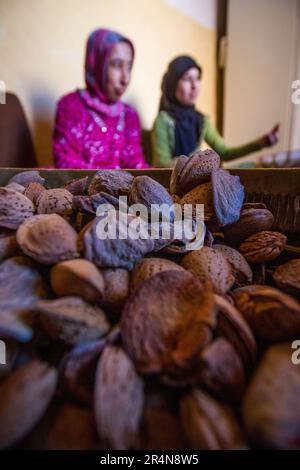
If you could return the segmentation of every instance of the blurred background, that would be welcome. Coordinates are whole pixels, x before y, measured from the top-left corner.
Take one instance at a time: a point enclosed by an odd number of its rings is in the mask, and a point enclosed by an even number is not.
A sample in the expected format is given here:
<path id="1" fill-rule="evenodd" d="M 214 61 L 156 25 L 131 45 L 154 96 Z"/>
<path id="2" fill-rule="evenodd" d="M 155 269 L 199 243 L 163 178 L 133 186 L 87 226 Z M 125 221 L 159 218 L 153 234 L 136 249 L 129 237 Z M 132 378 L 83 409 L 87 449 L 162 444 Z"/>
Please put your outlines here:
<path id="1" fill-rule="evenodd" d="M 83 65 L 86 41 L 90 32 L 100 26 L 117 30 L 132 39 L 136 49 L 136 57 L 131 83 L 124 99 L 136 107 L 141 117 L 143 129 L 150 129 L 158 110 L 161 78 L 170 60 L 177 55 L 188 54 L 194 57 L 203 67 L 203 77 L 198 109 L 211 118 L 225 138 L 227 144 L 234 146 L 253 140 L 267 131 L 278 122 L 281 127 L 280 140 L 267 156 L 265 151 L 262 166 L 300 166 L 300 92 L 298 104 L 292 102 L 293 86 L 298 79 L 300 89 L 300 0 L 71 0 L 0 0 L 0 85 L 17 96 L 19 104 L 13 103 L 11 113 L 0 103 L 0 154 L 3 147 L 17 153 L 18 142 L 24 139 L 29 149 L 32 144 L 40 165 L 46 166 L 53 164 L 51 140 L 56 103 L 62 95 L 84 85 L 84 70 Z M 23 122 L 23 116 L 29 125 L 16 130 L 15 121 Z M 242 160 L 256 160 L 261 153 L 242 158 Z"/>

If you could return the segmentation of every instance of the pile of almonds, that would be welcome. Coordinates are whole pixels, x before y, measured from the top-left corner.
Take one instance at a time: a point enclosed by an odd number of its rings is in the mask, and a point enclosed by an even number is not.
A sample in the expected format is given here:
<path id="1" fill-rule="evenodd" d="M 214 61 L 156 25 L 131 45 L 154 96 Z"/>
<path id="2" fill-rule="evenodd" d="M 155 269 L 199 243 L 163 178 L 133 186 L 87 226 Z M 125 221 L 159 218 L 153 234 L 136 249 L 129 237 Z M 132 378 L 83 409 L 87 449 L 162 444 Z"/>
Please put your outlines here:
<path id="1" fill-rule="evenodd" d="M 0 448 L 53 449 L 142 449 L 148 450 L 217 449 L 300 449 L 300 367 L 292 359 L 296 340 L 300 340 L 300 257 L 290 251 L 286 235 L 273 230 L 274 216 L 264 204 L 244 202 L 244 189 L 238 177 L 220 168 L 220 158 L 214 151 L 207 150 L 188 157 L 179 157 L 172 172 L 169 191 L 148 176 L 134 176 L 122 170 L 100 170 L 93 176 L 70 181 L 62 188 L 49 189 L 37 170 L 19 173 L 0 189 L 0 338 L 6 344 L 6 365 L 0 365 Z M 96 228 L 103 215 L 96 214 L 98 205 L 106 203 L 118 208 L 119 196 L 128 196 L 129 205 L 141 203 L 150 208 L 152 204 L 204 204 L 205 232 L 204 247 L 190 252 L 184 240 L 168 239 L 98 239 Z"/>

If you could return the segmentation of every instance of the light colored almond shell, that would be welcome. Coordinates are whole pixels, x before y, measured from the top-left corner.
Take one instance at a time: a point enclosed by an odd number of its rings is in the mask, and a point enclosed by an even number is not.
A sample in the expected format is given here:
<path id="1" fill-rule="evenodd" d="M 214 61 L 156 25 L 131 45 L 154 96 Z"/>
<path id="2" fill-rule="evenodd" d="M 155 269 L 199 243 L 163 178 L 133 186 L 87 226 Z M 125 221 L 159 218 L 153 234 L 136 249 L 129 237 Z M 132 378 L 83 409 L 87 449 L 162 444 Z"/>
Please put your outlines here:
<path id="1" fill-rule="evenodd" d="M 0 449 L 8 448 L 19 441 L 28 434 L 41 418 L 49 405 L 55 391 L 57 380 L 57 371 L 49 365 L 38 360 L 33 360 L 22 367 L 15 372 L 0 385 Z"/>
<path id="2" fill-rule="evenodd" d="M 32 202 L 25 196 L 19 192 L 8 188 L 2 187 L 0 190 L 0 227 L 11 229 L 16 229 L 27 219 L 31 217 L 34 213 L 34 206 Z"/>
<path id="3" fill-rule="evenodd" d="M 212 285 L 213 289 L 215 293 L 222 295 L 226 294 L 230 290 L 234 283 L 234 277 L 232 272 L 232 268 L 222 253 L 219 251 L 209 247 L 204 246 L 201 250 L 193 251 L 184 256 L 181 264 L 184 268 L 192 272 L 200 281 L 204 285 L 209 281 Z"/>
<path id="4" fill-rule="evenodd" d="M 57 214 L 63 217 L 68 218 L 72 213 L 72 206 L 73 196 L 70 192 L 63 188 L 56 188 L 54 189 L 50 189 L 45 191 L 41 191 L 40 195 L 39 195 L 36 200 L 37 214 Z"/>
<path id="5" fill-rule="evenodd" d="M 186 271 L 181 266 L 174 262 L 170 260 L 161 258 L 146 258 L 138 262 L 137 262 L 131 274 L 131 292 L 135 291 L 143 282 L 151 277 L 156 274 L 160 272 L 172 270 L 179 271 Z"/>
<path id="6" fill-rule="evenodd" d="M 105 443 L 113 450 L 124 450 L 138 446 L 137 445 L 140 424 L 144 403 L 144 397 L 143 382 L 137 374 L 131 361 L 127 355 L 120 347 L 112 346 L 107 346 L 102 354 L 98 363 L 95 380 L 94 401 L 95 422 L 100 440 Z"/>
<path id="7" fill-rule="evenodd" d="M 63 218 L 56 214 L 41 214 L 32 217 L 21 225 L 17 231 L 17 241 L 23 252 L 30 257 L 39 262 L 46 265 L 55 264 L 62 261 L 79 257 L 77 249 L 77 242 L 78 236 L 76 232 Z"/>
<path id="8" fill-rule="evenodd" d="M 104 293 L 104 279 L 101 273 L 93 263 L 84 259 L 76 259 L 65 261 L 56 265 L 52 268 L 50 273 L 51 285 L 53 291 L 58 297 L 71 296 L 81 296 L 84 300 L 92 302 L 100 301 L 103 297 Z"/>

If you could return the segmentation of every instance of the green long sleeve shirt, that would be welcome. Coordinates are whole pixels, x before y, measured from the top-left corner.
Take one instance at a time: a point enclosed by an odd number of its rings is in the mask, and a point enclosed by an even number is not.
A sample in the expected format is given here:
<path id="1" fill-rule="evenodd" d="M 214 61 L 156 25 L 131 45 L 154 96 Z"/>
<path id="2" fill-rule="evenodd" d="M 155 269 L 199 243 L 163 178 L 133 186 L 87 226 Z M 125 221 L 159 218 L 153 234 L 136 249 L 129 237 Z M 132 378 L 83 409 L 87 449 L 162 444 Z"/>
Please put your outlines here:
<path id="1" fill-rule="evenodd" d="M 173 158 L 175 157 L 174 151 L 175 147 L 175 119 L 171 117 L 166 111 L 160 111 L 155 120 L 151 134 L 153 154 L 153 165 L 160 167 L 171 167 Z M 224 140 L 208 117 L 205 115 L 202 134 L 199 139 L 198 148 L 199 148 L 203 140 L 214 150 L 220 155 L 222 161 L 226 161 L 243 156 L 256 151 L 261 150 L 262 146 L 259 140 L 251 142 L 242 146 L 234 147 L 228 147 Z"/>

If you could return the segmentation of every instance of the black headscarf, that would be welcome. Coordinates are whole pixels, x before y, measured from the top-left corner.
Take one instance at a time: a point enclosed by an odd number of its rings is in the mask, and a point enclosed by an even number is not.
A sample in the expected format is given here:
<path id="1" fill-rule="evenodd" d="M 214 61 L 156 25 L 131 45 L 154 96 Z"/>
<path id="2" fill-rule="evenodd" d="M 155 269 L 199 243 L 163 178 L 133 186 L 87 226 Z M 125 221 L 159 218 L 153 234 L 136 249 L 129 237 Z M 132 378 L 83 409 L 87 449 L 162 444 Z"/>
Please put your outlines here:
<path id="1" fill-rule="evenodd" d="M 191 68 L 197 68 L 201 75 L 202 69 L 190 56 L 179 56 L 172 61 L 169 65 L 167 71 L 164 76 L 161 87 L 162 93 L 159 111 L 164 110 L 174 118 L 176 122 L 175 133 L 175 156 L 184 155 L 188 155 L 197 148 L 202 131 L 204 122 L 204 116 L 196 110 L 194 106 L 182 106 L 175 98 L 177 84 L 183 75 Z"/>

